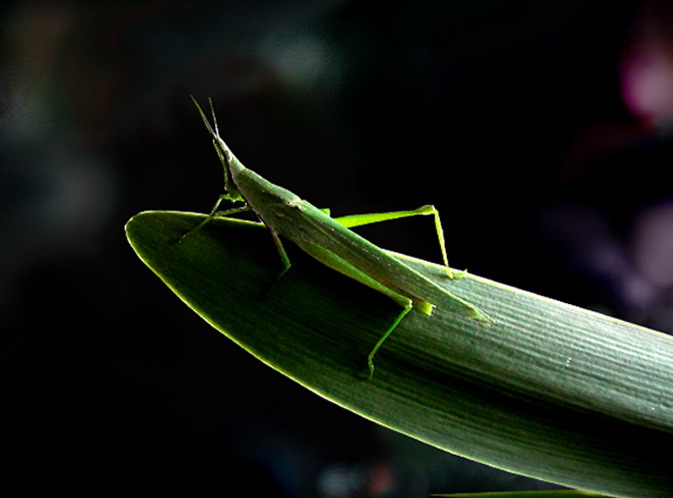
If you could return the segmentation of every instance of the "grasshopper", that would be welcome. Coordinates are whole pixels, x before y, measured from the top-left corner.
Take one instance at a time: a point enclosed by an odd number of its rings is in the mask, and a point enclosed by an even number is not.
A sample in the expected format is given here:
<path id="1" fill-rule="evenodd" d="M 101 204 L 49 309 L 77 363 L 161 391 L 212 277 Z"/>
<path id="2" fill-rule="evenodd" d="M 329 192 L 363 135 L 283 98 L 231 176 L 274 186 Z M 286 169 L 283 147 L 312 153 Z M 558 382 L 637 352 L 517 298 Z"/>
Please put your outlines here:
<path id="1" fill-rule="evenodd" d="M 491 326 L 494 322 L 488 315 L 473 305 L 449 292 L 396 258 L 350 229 L 372 223 L 419 215 L 433 215 L 448 279 L 458 279 L 462 274 L 454 274 L 448 264 L 443 231 L 438 212 L 434 206 L 426 205 L 414 210 L 354 215 L 334 218 L 329 215 L 329 211 L 320 209 L 288 190 L 270 182 L 242 164 L 220 137 L 212 102 L 210 108 L 213 118 L 212 126 L 196 99 L 191 97 L 212 139 L 218 156 L 223 166 L 225 194 L 220 195 L 208 218 L 192 230 L 196 230 L 211 218 L 225 216 L 252 210 L 269 231 L 280 256 L 282 267 L 278 279 L 290 268 L 291 264 L 282 240 L 290 241 L 324 265 L 343 274 L 388 296 L 401 306 L 402 310 L 367 355 L 367 378 L 372 379 L 374 372 L 374 357 L 381 346 L 408 313 L 412 311 L 431 316 L 436 302 L 443 301 L 449 311 Z M 242 202 L 242 206 L 223 211 L 218 210 L 223 201 Z"/>

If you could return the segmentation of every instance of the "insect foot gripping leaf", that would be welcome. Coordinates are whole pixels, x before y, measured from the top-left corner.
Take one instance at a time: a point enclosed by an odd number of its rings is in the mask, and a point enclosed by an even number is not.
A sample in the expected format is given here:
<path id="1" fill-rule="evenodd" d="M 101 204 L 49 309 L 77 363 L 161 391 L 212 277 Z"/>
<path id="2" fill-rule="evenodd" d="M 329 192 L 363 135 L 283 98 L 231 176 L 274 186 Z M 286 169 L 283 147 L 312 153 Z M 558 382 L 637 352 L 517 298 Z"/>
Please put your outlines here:
<path id="1" fill-rule="evenodd" d="M 277 254 L 262 224 L 216 218 L 178 244 L 176 239 L 205 218 L 197 214 L 148 212 L 133 217 L 127 225 L 127 237 L 139 257 L 189 306 L 214 327 L 269 366 L 329 400 L 368 419 L 442 449 L 513 472 L 572 487 L 611 495 L 655 498 L 673 496 L 673 476 L 663 450 L 673 446 L 673 340 L 668 336 L 470 275 L 450 282 L 452 293 L 474 304 L 497 320 L 497 327 L 483 327 L 473 320 L 445 310 L 444 301 L 437 302 L 432 316 L 411 312 L 403 319 L 376 356 L 376 373 L 370 382 L 363 382 L 354 374 L 362 369 L 362 360 L 400 311 L 399 305 L 384 295 L 319 264 L 291 245 L 287 248 L 294 264 L 267 299 L 262 299 L 278 273 Z M 448 285 L 444 268 L 397 254 L 388 253 L 439 285 Z"/>

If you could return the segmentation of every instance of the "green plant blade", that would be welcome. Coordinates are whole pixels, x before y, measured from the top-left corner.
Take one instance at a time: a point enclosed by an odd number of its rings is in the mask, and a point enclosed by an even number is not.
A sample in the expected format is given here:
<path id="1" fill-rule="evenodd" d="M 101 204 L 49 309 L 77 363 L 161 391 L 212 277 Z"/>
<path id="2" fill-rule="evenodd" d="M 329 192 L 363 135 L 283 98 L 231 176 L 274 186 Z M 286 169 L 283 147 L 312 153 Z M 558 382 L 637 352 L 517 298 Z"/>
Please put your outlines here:
<path id="1" fill-rule="evenodd" d="M 377 369 L 372 381 L 362 381 L 360 376 L 368 351 L 399 312 L 399 307 L 388 298 L 329 269 L 289 246 L 292 268 L 274 284 L 282 265 L 266 228 L 249 222 L 216 219 L 176 242 L 203 219 L 202 214 L 147 212 L 134 216 L 127 225 L 127 236 L 136 253 L 182 300 L 210 324 L 265 363 L 327 399 L 380 424 L 447 451 L 509 471 L 573 487 L 614 495 L 653 497 L 673 496 L 673 474 L 668 458 L 661 457 L 673 442 L 673 340 L 664 335 L 473 276 L 450 281 L 440 266 L 400 256 L 404 261 L 452 292 L 481 308 L 498 322 L 490 327 L 443 311 L 439 302 L 432 317 L 410 312 L 382 347 L 375 359 Z"/>
<path id="2" fill-rule="evenodd" d="M 573 490 L 551 490 L 549 491 L 533 491 L 511 492 L 498 492 L 476 493 L 442 494 L 434 494 L 433 497 L 458 498 L 588 498 L 606 496 L 588 492 Z"/>

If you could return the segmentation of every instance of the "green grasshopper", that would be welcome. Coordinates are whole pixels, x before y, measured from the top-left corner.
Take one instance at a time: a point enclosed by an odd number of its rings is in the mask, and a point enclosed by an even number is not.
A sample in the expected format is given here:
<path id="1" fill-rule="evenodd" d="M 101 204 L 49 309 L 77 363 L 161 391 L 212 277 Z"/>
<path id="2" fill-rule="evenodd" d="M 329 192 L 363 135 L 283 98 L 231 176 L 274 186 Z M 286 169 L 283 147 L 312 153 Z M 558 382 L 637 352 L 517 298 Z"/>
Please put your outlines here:
<path id="1" fill-rule="evenodd" d="M 198 229 L 212 217 L 219 217 L 252 210 L 268 229 L 278 251 L 283 266 L 278 279 L 290 268 L 291 263 L 283 244 L 281 237 L 290 241 L 323 264 L 388 296 L 401 306 L 402 310 L 371 350 L 367 357 L 368 380 L 374 375 L 374 357 L 381 346 L 408 313 L 413 310 L 426 315 L 432 315 L 435 302 L 444 300 L 449 311 L 489 325 L 495 323 L 488 315 L 473 305 L 447 291 L 388 253 L 354 232 L 350 228 L 378 222 L 419 215 L 433 215 L 448 279 L 459 278 L 462 274 L 454 274 L 448 264 L 442 227 L 438 211 L 431 204 L 415 210 L 355 215 L 332 218 L 327 210 L 321 210 L 288 190 L 274 184 L 247 168 L 238 160 L 220 137 L 212 102 L 209 100 L 213 121 L 213 127 L 197 101 L 192 98 L 213 141 L 216 151 L 223 166 L 225 194 L 220 195 L 208 218 L 191 231 Z M 222 201 L 243 202 L 243 206 L 219 212 Z"/>

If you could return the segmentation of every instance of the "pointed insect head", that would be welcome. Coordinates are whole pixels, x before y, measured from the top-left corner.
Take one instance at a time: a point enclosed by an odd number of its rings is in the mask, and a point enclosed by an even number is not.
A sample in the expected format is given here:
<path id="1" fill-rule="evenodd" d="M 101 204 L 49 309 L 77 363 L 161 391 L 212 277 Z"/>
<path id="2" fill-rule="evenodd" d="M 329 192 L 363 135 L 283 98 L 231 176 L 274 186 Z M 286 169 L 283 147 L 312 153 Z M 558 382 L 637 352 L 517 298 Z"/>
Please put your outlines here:
<path id="1" fill-rule="evenodd" d="M 197 108 L 200 115 L 208 131 L 213 139 L 213 143 L 224 170 L 224 187 L 230 199 L 234 201 L 243 201 L 243 198 L 232 179 L 232 174 L 230 164 L 234 159 L 232 153 L 225 143 L 220 137 L 215 114 L 213 106 L 212 99 L 209 99 L 209 104 L 213 120 L 213 125 L 212 127 L 201 107 L 193 96 L 191 96 L 192 100 Z"/>

